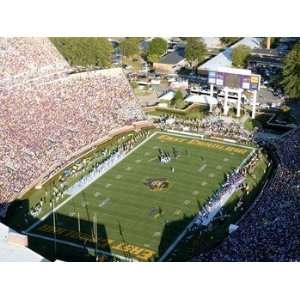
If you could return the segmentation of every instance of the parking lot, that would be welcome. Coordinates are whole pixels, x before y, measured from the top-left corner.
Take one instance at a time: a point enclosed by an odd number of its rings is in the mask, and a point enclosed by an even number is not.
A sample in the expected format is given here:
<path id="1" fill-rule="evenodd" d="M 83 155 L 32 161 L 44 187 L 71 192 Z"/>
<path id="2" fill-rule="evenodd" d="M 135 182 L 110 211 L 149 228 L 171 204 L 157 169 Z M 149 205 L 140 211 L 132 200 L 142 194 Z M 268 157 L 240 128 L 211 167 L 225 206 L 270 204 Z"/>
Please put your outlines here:
<path id="1" fill-rule="evenodd" d="M 258 103 L 262 104 L 263 105 L 272 105 L 272 103 L 278 105 L 282 103 L 283 99 L 282 100 L 279 96 L 275 96 L 271 90 L 267 88 L 261 88 L 257 95 L 257 99 Z"/>
<path id="2" fill-rule="evenodd" d="M 187 93 L 194 92 L 202 94 L 210 94 L 210 89 L 207 77 L 195 73 L 187 74 L 179 73 L 170 75 L 157 73 L 152 71 L 148 72 L 142 70 L 139 72 L 128 72 L 128 78 L 138 86 L 134 89 L 143 106 L 148 106 L 153 105 L 159 102 L 159 97 L 167 92 L 171 89 L 174 89 L 175 83 L 188 82 L 188 88 L 184 87 Z M 284 101 L 284 94 L 279 85 L 279 76 L 281 69 L 272 65 L 268 66 L 257 66 L 251 66 L 252 73 L 261 75 L 261 88 L 257 95 L 257 102 L 260 108 L 265 109 L 279 107 Z M 217 87 L 215 90 L 215 95 L 223 93 Z M 248 97 L 247 92 L 244 97 Z"/>

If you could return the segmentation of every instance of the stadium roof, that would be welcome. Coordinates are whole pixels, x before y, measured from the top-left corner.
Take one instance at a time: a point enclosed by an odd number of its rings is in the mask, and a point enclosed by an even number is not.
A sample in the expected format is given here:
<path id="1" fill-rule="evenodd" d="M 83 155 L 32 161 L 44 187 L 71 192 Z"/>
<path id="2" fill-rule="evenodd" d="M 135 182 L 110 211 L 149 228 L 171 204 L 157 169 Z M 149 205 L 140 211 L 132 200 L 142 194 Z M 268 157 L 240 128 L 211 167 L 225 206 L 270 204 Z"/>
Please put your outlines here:
<path id="1" fill-rule="evenodd" d="M 252 49 L 260 47 L 260 44 L 263 38 L 247 37 L 242 39 L 216 56 L 199 66 L 199 69 L 204 70 L 216 70 L 221 67 L 231 67 L 232 65 L 232 61 L 231 57 L 232 53 L 232 49 L 240 45 L 245 45 L 251 48 Z"/>
<path id="2" fill-rule="evenodd" d="M 217 98 L 206 95 L 190 94 L 185 100 L 186 102 L 202 104 L 209 104 L 216 105 L 218 102 Z"/>
<path id="3" fill-rule="evenodd" d="M 23 236 L 1 223 L 0 224 L 0 262 L 38 262 L 47 261 L 45 258 L 26 247 L 18 244 L 16 243 L 10 242 L 9 235 Z"/>
<path id="4" fill-rule="evenodd" d="M 169 53 L 161 58 L 160 63 L 165 64 L 170 64 L 174 65 L 184 60 L 184 49 L 183 47 L 179 47 L 174 51 Z"/>

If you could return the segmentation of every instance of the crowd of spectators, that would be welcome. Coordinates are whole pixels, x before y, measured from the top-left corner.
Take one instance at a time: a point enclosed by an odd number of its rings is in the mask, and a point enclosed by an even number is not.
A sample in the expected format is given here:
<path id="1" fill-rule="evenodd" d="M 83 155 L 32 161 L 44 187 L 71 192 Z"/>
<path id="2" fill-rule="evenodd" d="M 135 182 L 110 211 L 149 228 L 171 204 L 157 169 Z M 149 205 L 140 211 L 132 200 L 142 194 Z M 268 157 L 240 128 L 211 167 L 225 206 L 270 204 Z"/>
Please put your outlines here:
<path id="1" fill-rule="evenodd" d="M 251 173 L 261 155 L 261 151 L 258 150 L 240 167 L 231 173 L 226 175 L 226 180 L 216 192 L 212 196 L 208 202 L 199 212 L 198 216 L 195 221 L 195 223 L 192 227 L 191 231 L 194 232 L 200 229 L 202 225 L 208 225 L 213 219 L 218 212 L 222 210 L 222 208 L 227 201 L 232 195 L 235 192 L 240 189 L 248 189 L 248 185 L 244 182 L 247 174 Z"/>
<path id="2" fill-rule="evenodd" d="M 278 151 L 277 151 L 281 161 L 283 161 L 287 167 L 291 170 L 298 171 L 300 170 L 300 139 L 299 130 L 295 129 L 297 130 L 292 130 L 287 133 L 276 143 L 276 147 L 278 148 Z"/>
<path id="3" fill-rule="evenodd" d="M 31 207 L 29 212 L 32 217 L 37 217 L 41 213 L 47 211 L 57 205 L 67 197 L 76 194 L 79 190 L 88 185 L 111 168 L 121 160 L 123 159 L 126 154 L 142 140 L 150 135 L 148 131 L 141 131 L 133 135 L 129 136 L 129 138 L 121 137 L 111 145 L 97 151 L 90 155 L 88 159 L 84 158 L 77 160 L 75 164 L 64 169 L 63 173 L 54 181 L 48 185 L 43 196 L 40 200 Z M 26 210 L 25 213 L 24 218 L 28 220 L 28 213 Z"/>
<path id="4" fill-rule="evenodd" d="M 48 171 L 54 166 L 61 166 L 68 161 L 76 153 L 108 134 L 111 130 L 119 128 L 144 119 L 146 119 L 121 69 L 102 70 L 68 75 L 62 73 L 60 69 L 50 76 L 37 76 L 33 79 L 20 81 L 17 85 L 9 85 L 0 89 L 0 96 L 2 107 L 0 111 L 0 202 L 12 201 L 22 190 Z M 31 65 L 39 66 L 61 64 L 60 55 L 48 39 L 33 40 L 30 48 L 22 39 L 8 39 L 7 44 L 1 40 L 0 48 L 4 45 L 5 52 L 12 48 L 16 53 L 14 54 L 15 60 L 7 61 L 5 59 L 9 56 L 4 53 L 4 59 L 6 72 L 12 74 L 29 70 Z"/>
<path id="5" fill-rule="evenodd" d="M 244 178 L 241 171 L 234 171 L 231 175 L 227 175 L 226 181 L 222 185 L 218 191 L 214 193 L 208 202 L 201 210 L 196 221 L 197 226 L 202 224 L 207 225 L 211 221 L 216 213 L 220 210 L 222 206 L 239 187 L 241 187 L 244 180 Z"/>
<path id="6" fill-rule="evenodd" d="M 215 249 L 208 253 L 202 254 L 194 260 L 207 261 L 300 261 L 300 127 L 283 136 L 273 147 L 278 157 L 278 165 L 274 175 L 270 180 L 252 207 L 238 224 L 239 228 L 233 233 L 220 245 Z"/>
<path id="7" fill-rule="evenodd" d="M 40 77 L 58 71 L 70 69 L 69 65 L 59 52 L 56 49 L 48 38 L 15 38 L 12 37 L 8 38 L 0 38 L 0 88 L 14 85 L 29 79 L 30 78 Z"/>
<path id="8" fill-rule="evenodd" d="M 219 136 L 236 139 L 242 142 L 252 140 L 253 134 L 246 130 L 237 122 L 227 120 L 222 117 L 216 116 L 211 116 L 204 119 L 196 120 L 183 120 L 174 118 L 174 122 L 168 123 L 166 118 L 160 118 L 160 123 L 162 128 L 166 129 L 180 130 L 184 131 L 185 130 L 193 131 L 199 133 L 205 133 L 210 136 L 215 137 L 219 137 Z"/>
<path id="9" fill-rule="evenodd" d="M 7 203 L 0 203 L 0 219 L 5 217 L 8 207 L 9 204 Z"/>

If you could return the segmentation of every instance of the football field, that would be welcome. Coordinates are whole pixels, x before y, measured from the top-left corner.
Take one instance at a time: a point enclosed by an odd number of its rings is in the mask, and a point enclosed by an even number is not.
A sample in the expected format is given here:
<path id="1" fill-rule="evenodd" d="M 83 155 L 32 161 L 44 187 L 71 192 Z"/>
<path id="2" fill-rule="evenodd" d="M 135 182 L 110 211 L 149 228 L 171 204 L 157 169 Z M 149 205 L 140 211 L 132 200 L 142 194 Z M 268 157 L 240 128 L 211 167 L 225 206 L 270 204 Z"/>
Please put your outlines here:
<path id="1" fill-rule="evenodd" d="M 142 261 L 157 260 L 164 255 L 206 202 L 225 180 L 225 176 L 240 165 L 253 149 L 249 147 L 222 143 L 191 136 L 166 133 L 156 133 L 145 142 L 137 147 L 119 163 L 84 189 L 68 199 L 52 213 L 47 217 L 34 225 L 28 234 L 40 238 L 67 244 L 76 247 L 90 247 L 106 255 L 117 256 L 125 259 Z"/>

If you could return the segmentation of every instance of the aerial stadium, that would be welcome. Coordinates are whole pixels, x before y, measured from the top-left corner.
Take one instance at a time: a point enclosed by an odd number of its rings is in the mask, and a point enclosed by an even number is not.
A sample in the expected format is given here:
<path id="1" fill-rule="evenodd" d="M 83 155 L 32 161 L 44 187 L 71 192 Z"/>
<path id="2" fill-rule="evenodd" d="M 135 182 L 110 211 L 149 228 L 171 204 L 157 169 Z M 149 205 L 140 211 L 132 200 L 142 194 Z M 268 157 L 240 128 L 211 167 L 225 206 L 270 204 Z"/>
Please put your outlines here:
<path id="1" fill-rule="evenodd" d="M 300 129 L 295 128 L 284 134 L 274 143 L 257 143 L 253 134 L 233 123 L 221 122 L 212 118 L 193 122 L 190 127 L 174 122 L 154 121 L 145 113 L 122 68 L 79 71 L 74 69 L 47 38 L 0 38 L 0 215 L 2 222 L 26 239 L 26 247 L 49 260 L 80 261 L 277 261 L 297 260 L 300 256 L 299 237 L 299 215 L 292 213 L 299 210 Z"/>

